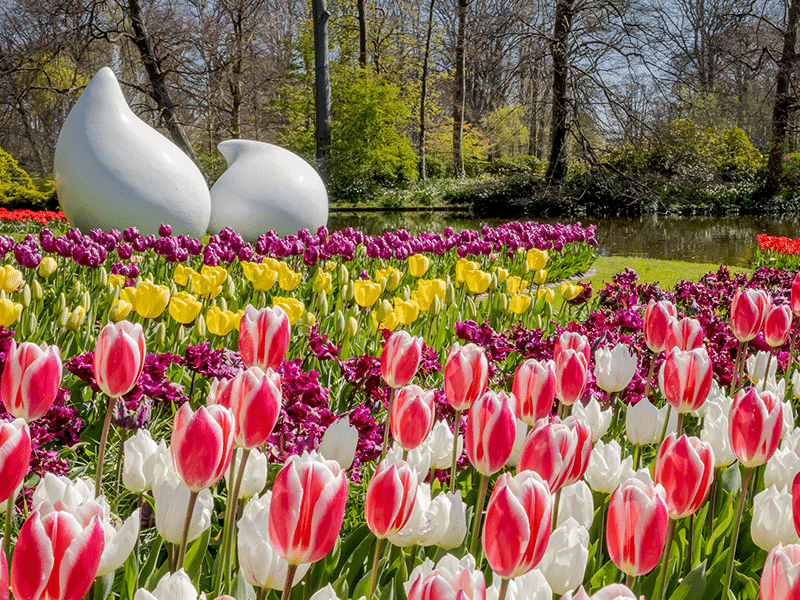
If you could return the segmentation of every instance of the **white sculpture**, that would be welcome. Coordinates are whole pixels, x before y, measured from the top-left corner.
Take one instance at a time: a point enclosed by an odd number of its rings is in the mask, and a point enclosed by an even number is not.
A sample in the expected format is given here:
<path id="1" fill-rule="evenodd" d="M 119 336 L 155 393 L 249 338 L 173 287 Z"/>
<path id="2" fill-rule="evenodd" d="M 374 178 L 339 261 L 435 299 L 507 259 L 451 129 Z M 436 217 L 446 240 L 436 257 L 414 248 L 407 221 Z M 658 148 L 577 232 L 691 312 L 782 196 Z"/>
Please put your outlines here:
<path id="1" fill-rule="evenodd" d="M 228 168 L 211 188 L 211 213 L 209 233 L 217 233 L 226 227 L 232 228 L 246 240 L 253 242 L 261 234 L 273 229 L 281 236 L 296 234 L 301 228 L 313 231 L 327 224 L 328 214 L 328 199 L 324 183 L 313 167 L 299 156 L 281 147 L 261 142 L 235 139 L 222 142 L 217 147 L 227 161 Z"/>
<path id="2" fill-rule="evenodd" d="M 123 230 L 134 225 L 143 234 L 156 233 L 160 224 L 169 224 L 174 235 L 183 234 L 199 237 L 206 233 L 210 216 L 210 197 L 207 185 L 197 166 L 176 145 L 136 116 L 127 105 L 114 73 L 105 66 L 92 79 L 70 112 L 61 130 L 55 151 L 54 172 L 56 188 L 63 211 L 71 224 L 85 231 L 94 228 Z"/>

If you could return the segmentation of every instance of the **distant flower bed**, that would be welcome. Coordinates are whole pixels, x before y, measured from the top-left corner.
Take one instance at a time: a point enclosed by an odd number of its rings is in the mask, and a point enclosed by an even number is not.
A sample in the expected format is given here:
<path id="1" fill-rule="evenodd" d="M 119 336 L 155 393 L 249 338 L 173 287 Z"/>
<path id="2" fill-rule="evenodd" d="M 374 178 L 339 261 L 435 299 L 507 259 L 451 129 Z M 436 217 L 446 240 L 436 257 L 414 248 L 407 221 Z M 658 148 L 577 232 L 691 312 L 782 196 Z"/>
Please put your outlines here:
<path id="1" fill-rule="evenodd" d="M 759 247 L 753 260 L 753 268 L 764 267 L 780 268 L 794 270 L 800 266 L 800 238 L 794 239 L 778 236 L 772 236 L 761 234 L 756 237 Z"/>
<path id="2" fill-rule="evenodd" d="M 51 221 L 64 221 L 67 219 L 62 211 L 37 211 L 25 209 L 10 210 L 0 207 L 0 221 L 15 222 L 20 222 L 25 223 L 29 221 L 34 221 L 43 225 L 47 225 Z"/>

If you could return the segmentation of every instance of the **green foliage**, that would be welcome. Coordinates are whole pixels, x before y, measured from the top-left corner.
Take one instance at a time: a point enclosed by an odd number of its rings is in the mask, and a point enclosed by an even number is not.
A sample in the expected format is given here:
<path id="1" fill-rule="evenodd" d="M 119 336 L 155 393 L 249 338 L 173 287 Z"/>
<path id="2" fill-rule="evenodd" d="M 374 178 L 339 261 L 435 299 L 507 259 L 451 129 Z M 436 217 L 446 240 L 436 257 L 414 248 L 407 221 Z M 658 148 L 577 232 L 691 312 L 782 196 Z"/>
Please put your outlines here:
<path id="1" fill-rule="evenodd" d="M 58 210 L 59 206 L 53 181 L 46 181 L 37 186 L 26 172 L 22 169 L 11 155 L 0 148 L 0 206 L 9 210 L 23 209 L 40 210 Z"/>
<path id="2" fill-rule="evenodd" d="M 523 107 L 519 105 L 501 107 L 494 110 L 484 119 L 483 124 L 488 136 L 492 141 L 492 155 L 501 158 L 507 158 L 516 156 L 523 153 L 527 148 L 529 134 L 528 129 L 524 122 L 525 112 Z"/>
<path id="3" fill-rule="evenodd" d="M 763 158 L 761 154 L 751 143 L 741 128 L 737 127 L 732 127 L 717 133 L 714 147 L 718 172 L 724 177 L 736 180 L 751 179 L 761 165 Z"/>

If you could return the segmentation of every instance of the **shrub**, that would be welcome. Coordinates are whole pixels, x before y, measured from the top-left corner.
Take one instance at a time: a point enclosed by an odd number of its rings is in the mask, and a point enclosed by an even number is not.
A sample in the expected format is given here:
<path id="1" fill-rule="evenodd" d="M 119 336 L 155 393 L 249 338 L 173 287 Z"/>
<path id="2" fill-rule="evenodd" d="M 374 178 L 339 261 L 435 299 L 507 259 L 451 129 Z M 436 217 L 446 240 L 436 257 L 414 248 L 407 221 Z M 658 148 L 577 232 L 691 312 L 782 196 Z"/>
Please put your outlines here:
<path id="1" fill-rule="evenodd" d="M 25 209 L 38 210 L 58 210 L 59 206 L 53 181 L 45 181 L 37 186 L 26 172 L 22 169 L 11 155 L 0 148 L 0 206 L 9 210 Z"/>

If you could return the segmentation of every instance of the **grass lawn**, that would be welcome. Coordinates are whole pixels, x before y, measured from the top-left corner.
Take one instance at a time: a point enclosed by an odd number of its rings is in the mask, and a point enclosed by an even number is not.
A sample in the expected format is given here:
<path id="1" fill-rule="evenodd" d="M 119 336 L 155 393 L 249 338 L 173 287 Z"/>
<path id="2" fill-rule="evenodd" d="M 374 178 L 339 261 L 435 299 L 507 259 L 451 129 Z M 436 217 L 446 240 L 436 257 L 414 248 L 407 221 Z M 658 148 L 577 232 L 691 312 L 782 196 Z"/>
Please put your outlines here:
<path id="1" fill-rule="evenodd" d="M 681 280 L 698 281 L 701 276 L 711 271 L 715 271 L 719 268 L 719 264 L 706 264 L 628 257 L 610 256 L 612 257 L 598 257 L 594 264 L 596 273 L 582 281 L 589 281 L 595 290 L 600 289 L 617 273 L 629 267 L 636 271 L 643 282 L 658 282 L 662 288 L 669 289 Z M 731 267 L 731 272 L 740 272 L 751 273 L 750 269 L 739 267 Z"/>

